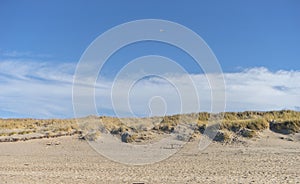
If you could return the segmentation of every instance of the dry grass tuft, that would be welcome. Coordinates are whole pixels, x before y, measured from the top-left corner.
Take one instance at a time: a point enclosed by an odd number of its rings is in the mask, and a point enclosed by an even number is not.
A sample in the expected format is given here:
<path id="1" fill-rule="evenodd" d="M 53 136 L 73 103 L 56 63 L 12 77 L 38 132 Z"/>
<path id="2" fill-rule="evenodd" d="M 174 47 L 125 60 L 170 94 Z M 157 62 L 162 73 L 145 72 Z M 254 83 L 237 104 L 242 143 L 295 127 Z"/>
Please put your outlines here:
<path id="1" fill-rule="evenodd" d="M 163 117 L 163 119 L 158 126 L 154 127 L 154 130 L 158 130 L 162 131 L 166 133 L 170 133 L 174 131 L 175 129 L 175 125 L 176 127 L 179 123 L 180 117 L 180 115 L 176 115 L 172 116 L 167 116 Z"/>
<path id="2" fill-rule="evenodd" d="M 265 129 L 269 128 L 269 124 L 265 119 L 261 118 L 256 118 L 258 119 L 250 119 L 234 120 L 236 121 L 230 120 L 224 120 L 221 124 L 221 129 L 225 129 L 235 132 L 241 131 L 240 130 L 245 128 L 257 131 L 265 130 Z"/>
<path id="3" fill-rule="evenodd" d="M 232 133 L 230 131 L 226 130 L 219 130 L 214 138 L 214 141 L 225 143 L 230 143 L 232 141 L 233 137 Z"/>
<path id="4" fill-rule="evenodd" d="M 90 141 L 95 141 L 99 138 L 101 134 L 100 135 L 100 131 L 96 130 L 88 132 L 87 132 L 80 135 L 79 138 L 82 139 Z"/>
<path id="5" fill-rule="evenodd" d="M 243 129 L 238 133 L 244 137 L 249 138 L 257 137 L 258 136 L 258 132 L 257 131 L 245 128 Z"/>

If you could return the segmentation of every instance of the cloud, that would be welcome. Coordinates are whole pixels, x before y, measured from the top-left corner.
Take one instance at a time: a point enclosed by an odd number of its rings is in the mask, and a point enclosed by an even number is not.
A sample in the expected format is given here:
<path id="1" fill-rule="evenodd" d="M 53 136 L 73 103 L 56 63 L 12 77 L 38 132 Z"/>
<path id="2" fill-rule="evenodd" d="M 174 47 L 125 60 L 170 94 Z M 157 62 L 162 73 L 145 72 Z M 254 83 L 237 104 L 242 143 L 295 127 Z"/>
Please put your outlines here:
<path id="1" fill-rule="evenodd" d="M 225 74 L 226 83 L 227 89 L 227 108 L 234 111 L 241 110 L 269 110 L 290 109 L 294 109 L 300 99 L 300 91 L 299 93 L 300 86 L 299 82 L 300 78 L 300 71 L 283 71 L 271 72 L 265 68 L 253 68 L 248 70 L 238 73 Z"/>
<path id="2" fill-rule="evenodd" d="M 73 76 L 77 63 L 50 62 L 15 60 L 2 60 L 0 64 L 0 109 L 1 117 L 14 117 L 57 118 L 73 117 L 72 92 Z M 173 75 L 169 74 L 167 80 L 153 76 L 146 77 L 133 85 L 128 92 L 125 87 L 132 82 L 128 79 L 124 78 L 113 85 L 119 84 L 112 89 L 113 81 L 108 79 L 99 79 L 95 86 L 95 96 L 97 109 L 100 115 L 113 115 L 114 109 L 123 116 L 131 116 L 131 109 L 134 115 L 158 115 L 162 113 L 172 114 L 181 112 L 185 113 L 199 111 L 210 111 L 211 107 L 211 90 L 205 74 L 181 75 Z M 300 92 L 300 71 L 281 71 L 272 72 L 265 68 L 253 68 L 233 73 L 224 73 L 226 88 L 226 111 L 263 110 L 271 110 L 290 109 L 299 110 Z M 195 84 L 195 88 L 189 84 L 191 77 Z M 82 88 L 91 88 L 92 86 L 83 84 Z M 199 104 L 196 103 L 195 94 L 199 97 Z M 81 93 L 82 100 L 88 94 Z M 182 102 L 183 98 L 186 106 L 182 109 Z M 113 104 L 111 97 L 111 90 L 113 93 Z M 130 109 L 128 107 L 127 101 L 130 105 Z M 159 112 L 154 110 L 159 108 Z M 89 110 L 85 111 L 88 115 Z"/>
<path id="3" fill-rule="evenodd" d="M 224 77 L 226 85 L 226 111 L 233 111 L 256 110 L 262 111 L 288 109 L 299 110 L 298 102 L 300 101 L 300 71 L 282 71 L 272 72 L 265 68 L 259 68 L 253 68 L 234 73 L 224 73 Z M 151 110 L 149 107 L 151 104 L 151 98 L 155 96 L 159 96 L 163 97 L 165 101 L 167 114 L 195 112 L 199 111 L 210 111 L 212 99 L 210 86 L 205 75 L 200 73 L 196 75 L 179 75 L 169 76 L 169 80 L 170 80 L 176 83 L 175 87 L 166 82 L 154 77 L 143 81 L 132 87 L 129 94 L 122 92 L 122 88 L 126 93 L 126 82 L 121 82 L 121 84 L 114 94 L 115 104 L 116 102 L 115 109 L 120 111 L 122 115 L 130 114 L 126 99 L 129 99 L 128 102 L 131 106 L 131 110 L 136 114 L 151 114 Z M 195 83 L 197 95 L 199 99 L 200 110 L 198 108 L 195 97 L 192 93 L 194 89 L 187 85 L 190 76 Z M 103 98 L 104 94 L 98 94 L 99 100 L 105 102 L 100 104 L 107 109 L 112 109 L 109 97 Z M 180 109 L 182 100 L 189 104 L 182 109 Z M 184 99 L 180 98 L 180 94 L 189 95 Z M 179 86 L 183 87 L 181 91 L 175 88 Z"/>
<path id="4" fill-rule="evenodd" d="M 0 110 L 3 114 L 1 116 L 6 118 L 7 114 L 13 114 L 22 117 L 37 117 L 41 118 L 48 117 L 68 117 L 72 116 L 72 108 L 71 97 L 72 93 L 71 89 L 72 85 L 73 73 L 75 68 L 74 64 L 64 63 L 51 63 L 32 61 L 15 61 L 7 60 L 0 62 Z"/>
<path id="5" fill-rule="evenodd" d="M 28 52 L 13 51 L 1 50 L 0 48 L 0 57 L 11 58 L 23 58 L 21 59 L 28 58 L 49 58 L 52 56 L 48 54 L 37 54 L 32 52 L 26 51 Z"/>

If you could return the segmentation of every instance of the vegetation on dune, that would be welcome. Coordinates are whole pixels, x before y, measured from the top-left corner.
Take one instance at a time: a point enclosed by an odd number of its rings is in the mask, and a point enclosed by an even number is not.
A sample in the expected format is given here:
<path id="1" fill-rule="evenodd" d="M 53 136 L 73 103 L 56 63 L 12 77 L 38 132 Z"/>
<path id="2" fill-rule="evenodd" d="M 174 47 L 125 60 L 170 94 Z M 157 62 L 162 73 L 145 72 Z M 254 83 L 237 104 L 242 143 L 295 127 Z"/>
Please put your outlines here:
<path id="1" fill-rule="evenodd" d="M 172 116 L 167 116 L 163 117 L 163 119 L 158 126 L 154 127 L 155 130 L 160 130 L 164 132 L 169 133 L 173 132 L 175 128 L 179 123 L 180 119 L 180 115 L 174 115 Z"/>
<path id="2" fill-rule="evenodd" d="M 220 130 L 217 134 L 215 140 L 222 142 L 228 142 L 229 137 L 228 131 L 244 137 L 251 138 L 258 136 L 258 133 L 266 129 L 270 129 L 270 130 L 278 133 L 287 134 L 297 133 L 300 132 L 300 112 L 288 110 L 284 110 L 280 111 L 276 111 L 260 112 L 255 111 L 235 112 L 227 112 L 222 114 L 223 116 L 222 120 L 220 124 Z M 208 126 L 208 122 L 210 121 L 211 115 L 205 112 L 206 113 L 199 113 L 198 120 L 197 124 L 199 132 L 203 133 Z"/>
<path id="3" fill-rule="evenodd" d="M 270 129 L 275 132 L 285 134 L 297 133 L 300 132 L 300 120 L 287 120 L 285 121 L 274 121 L 270 122 Z"/>
<path id="4" fill-rule="evenodd" d="M 268 121 L 284 121 L 293 120 L 291 121 L 296 120 L 300 120 L 300 112 L 296 111 L 288 110 L 284 110 L 280 111 L 270 111 L 263 114 L 263 118 L 267 120 Z"/>
<path id="5" fill-rule="evenodd" d="M 245 128 L 244 128 L 240 130 L 239 134 L 244 137 L 248 138 L 252 138 L 257 136 L 258 134 L 258 132 L 257 131 Z"/>
<path id="6" fill-rule="evenodd" d="M 121 134 L 125 132 L 130 131 L 131 127 L 130 129 L 128 126 L 121 124 L 120 125 L 112 127 L 110 130 L 110 133 L 113 134 Z"/>
<path id="7" fill-rule="evenodd" d="M 100 136 L 101 135 L 99 131 L 97 130 L 91 130 L 93 131 L 89 131 L 85 133 L 81 133 L 79 137 L 79 138 L 84 140 L 93 141 L 97 140 Z"/>
<path id="8" fill-rule="evenodd" d="M 50 119 L 46 120 L 26 119 L 0 119 L 0 136 L 24 135 L 34 133 L 51 135 L 60 134 L 64 135 L 65 134 L 71 134 L 77 131 L 78 130 L 78 126 L 75 120 L 73 119 Z"/>
<path id="9" fill-rule="evenodd" d="M 3 129 L 37 129 L 41 127 L 48 128 L 56 128 L 59 130 L 65 130 L 68 128 L 74 129 L 78 127 L 75 120 L 71 119 L 64 119 L 66 120 L 60 119 L 50 119 L 46 120 L 28 119 L 0 119 L 0 130 Z"/>
<path id="10" fill-rule="evenodd" d="M 243 129 L 245 128 L 253 130 L 258 131 L 264 130 L 269 128 L 269 124 L 268 121 L 262 118 L 258 118 L 256 119 L 250 119 L 232 120 L 226 120 L 222 121 L 221 125 L 221 129 L 226 129 L 234 132 L 238 132 Z"/>
<path id="11" fill-rule="evenodd" d="M 121 134 L 121 141 L 123 142 L 130 143 L 135 141 L 137 137 L 137 135 L 135 134 L 131 134 L 127 132 L 125 132 Z"/>
<path id="12" fill-rule="evenodd" d="M 28 119 L 0 119 L 0 137 L 5 137 L 9 136 L 22 135 L 37 133 L 45 135 L 44 137 L 79 134 L 81 139 L 91 140 L 95 140 L 100 136 L 103 131 L 111 133 L 112 135 L 119 136 L 123 142 L 133 142 L 147 140 L 149 139 L 149 132 L 155 134 L 153 135 L 165 133 L 169 134 L 177 132 L 176 128 L 178 125 L 187 124 L 195 130 L 195 134 L 201 135 L 208 127 L 212 127 L 212 122 L 216 123 L 216 117 L 222 117 L 220 125 L 216 134 L 215 141 L 226 142 L 230 142 L 234 136 L 240 136 L 250 138 L 258 136 L 260 131 L 268 129 L 277 133 L 286 134 L 291 134 L 300 132 L 300 112 L 288 110 L 284 110 L 280 111 L 259 112 L 255 111 L 235 112 L 229 112 L 217 114 L 212 114 L 205 112 L 189 114 L 166 116 L 161 118 L 157 123 L 153 123 L 152 127 L 148 125 L 138 123 L 145 120 L 143 119 L 127 119 L 127 121 L 134 121 L 133 125 L 128 125 L 119 119 L 111 117 L 88 117 L 77 120 L 73 119 L 50 119 L 46 120 Z M 151 118 L 151 122 L 155 121 Z"/>
<path id="13" fill-rule="evenodd" d="M 198 114 L 198 121 L 203 122 L 208 121 L 210 118 L 210 113 L 206 112 L 202 112 Z"/>
<path id="14" fill-rule="evenodd" d="M 233 138 L 232 132 L 231 132 L 227 130 L 219 130 L 214 138 L 214 141 L 226 143 L 230 143 Z"/>

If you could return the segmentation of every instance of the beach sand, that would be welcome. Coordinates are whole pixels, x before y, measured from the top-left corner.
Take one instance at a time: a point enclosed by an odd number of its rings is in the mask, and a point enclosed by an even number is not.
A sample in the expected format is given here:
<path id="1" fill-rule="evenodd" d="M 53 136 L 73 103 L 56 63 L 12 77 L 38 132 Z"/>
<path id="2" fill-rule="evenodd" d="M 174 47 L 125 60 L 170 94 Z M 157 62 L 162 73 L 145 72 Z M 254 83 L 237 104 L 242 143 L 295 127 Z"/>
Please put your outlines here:
<path id="1" fill-rule="evenodd" d="M 77 135 L 45 139 L 40 139 L 16 142 L 6 142 L 0 143 L 0 183 L 108 183 L 300 183 L 300 138 L 299 134 L 287 136 L 266 130 L 258 138 L 246 140 L 242 143 L 223 144 L 214 142 L 201 152 L 196 149 L 197 141 L 189 143 L 182 149 L 170 158 L 157 163 L 146 165 L 137 166 L 120 164 L 112 161 L 98 154 L 86 141 L 79 140 Z"/>

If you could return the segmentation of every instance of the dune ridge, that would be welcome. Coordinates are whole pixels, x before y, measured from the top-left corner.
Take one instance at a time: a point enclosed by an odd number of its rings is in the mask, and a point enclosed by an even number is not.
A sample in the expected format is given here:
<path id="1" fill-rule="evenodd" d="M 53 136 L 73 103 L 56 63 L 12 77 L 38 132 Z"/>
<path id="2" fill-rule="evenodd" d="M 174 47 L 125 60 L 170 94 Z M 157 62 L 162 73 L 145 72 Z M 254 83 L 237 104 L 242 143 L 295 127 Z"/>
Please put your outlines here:
<path id="1" fill-rule="evenodd" d="M 176 127 L 181 124 L 187 125 L 193 130 L 193 134 L 189 135 L 189 141 L 202 135 L 207 127 L 211 126 L 210 122 L 214 121 L 214 116 L 218 115 L 221 120 L 214 141 L 228 143 L 239 139 L 239 137 L 250 138 L 255 138 L 264 130 L 270 130 L 274 132 L 286 135 L 298 133 L 300 130 L 300 112 L 289 110 L 283 110 L 281 111 L 272 111 L 262 112 L 256 111 L 234 112 L 228 112 L 217 114 L 213 114 L 205 112 L 166 116 L 162 117 L 134 118 L 121 118 L 102 116 L 91 116 L 75 119 L 34 119 L 30 118 L 18 119 L 0 119 L 0 142 L 8 142 L 25 141 L 33 139 L 52 138 L 56 137 L 78 135 L 78 138 L 92 141 L 100 137 L 102 133 L 109 133 L 119 137 L 124 142 L 130 143 L 141 142 L 154 139 L 161 134 L 168 134 L 176 132 Z M 185 139 L 185 137 L 178 137 L 178 139 Z"/>

